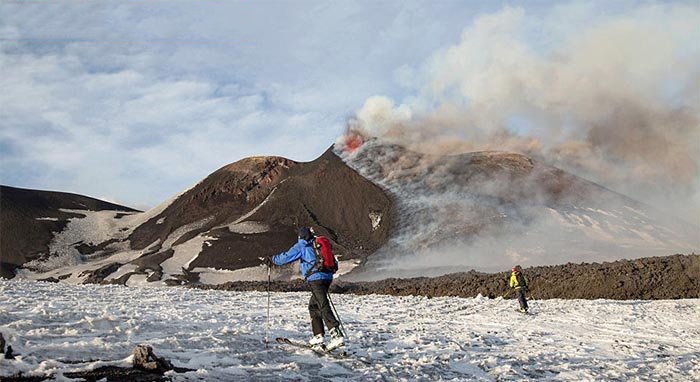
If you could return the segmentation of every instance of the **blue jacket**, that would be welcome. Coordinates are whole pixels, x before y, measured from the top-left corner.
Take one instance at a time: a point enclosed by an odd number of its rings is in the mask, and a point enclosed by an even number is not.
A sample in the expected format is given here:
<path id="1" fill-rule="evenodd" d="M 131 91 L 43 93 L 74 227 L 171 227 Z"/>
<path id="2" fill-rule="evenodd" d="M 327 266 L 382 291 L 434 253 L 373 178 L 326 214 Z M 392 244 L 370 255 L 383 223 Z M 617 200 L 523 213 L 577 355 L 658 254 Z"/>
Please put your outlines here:
<path id="1" fill-rule="evenodd" d="M 305 277 L 307 272 L 316 264 L 316 257 L 315 252 L 312 246 L 312 242 L 299 238 L 297 243 L 287 251 L 272 257 L 272 261 L 277 265 L 284 265 L 300 259 L 300 272 L 303 278 Z M 333 274 L 328 272 L 314 272 L 305 280 L 309 281 L 324 280 L 333 280 Z"/>

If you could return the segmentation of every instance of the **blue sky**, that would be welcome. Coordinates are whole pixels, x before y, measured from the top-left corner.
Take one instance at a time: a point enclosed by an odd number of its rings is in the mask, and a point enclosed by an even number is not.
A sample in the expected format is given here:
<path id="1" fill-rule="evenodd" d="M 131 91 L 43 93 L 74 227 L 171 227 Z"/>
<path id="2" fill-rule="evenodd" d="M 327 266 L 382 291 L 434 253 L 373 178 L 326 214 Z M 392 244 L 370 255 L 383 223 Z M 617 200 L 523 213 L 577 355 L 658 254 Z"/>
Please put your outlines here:
<path id="1" fill-rule="evenodd" d="M 301 161 L 311 161 L 329 147 L 344 130 L 345 121 L 371 96 L 381 94 L 396 100 L 410 100 L 422 85 L 416 81 L 429 59 L 460 40 L 461 33 L 479 16 L 501 10 L 506 3 L 467 1 L 368 1 L 364 2 L 220 1 L 50 1 L 28 0 L 0 2 L 0 154 L 0 182 L 6 185 L 80 193 L 144 209 L 153 206 L 197 182 L 221 166 L 251 155 L 278 155 Z M 535 49 L 546 50 L 589 19 L 637 6 L 632 2 L 572 3 L 566 7 L 586 10 L 557 25 L 570 30 L 557 35 L 538 27 L 562 2 L 517 3 L 529 15 L 525 36 Z"/>

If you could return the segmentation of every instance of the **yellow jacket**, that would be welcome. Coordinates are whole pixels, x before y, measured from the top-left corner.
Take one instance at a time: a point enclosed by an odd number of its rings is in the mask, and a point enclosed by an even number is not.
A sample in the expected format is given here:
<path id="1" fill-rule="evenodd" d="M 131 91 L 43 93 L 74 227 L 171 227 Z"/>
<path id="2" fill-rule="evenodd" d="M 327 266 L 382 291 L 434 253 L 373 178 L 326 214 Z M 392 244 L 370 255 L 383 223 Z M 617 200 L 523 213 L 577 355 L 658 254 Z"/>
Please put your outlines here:
<path id="1" fill-rule="evenodd" d="M 509 284 L 511 288 L 519 288 L 524 286 L 527 287 L 529 286 L 529 280 L 523 275 L 519 272 L 512 272 L 511 275 Z M 517 275 L 519 274 L 520 275 L 522 280 L 524 284 L 519 283 Z"/>

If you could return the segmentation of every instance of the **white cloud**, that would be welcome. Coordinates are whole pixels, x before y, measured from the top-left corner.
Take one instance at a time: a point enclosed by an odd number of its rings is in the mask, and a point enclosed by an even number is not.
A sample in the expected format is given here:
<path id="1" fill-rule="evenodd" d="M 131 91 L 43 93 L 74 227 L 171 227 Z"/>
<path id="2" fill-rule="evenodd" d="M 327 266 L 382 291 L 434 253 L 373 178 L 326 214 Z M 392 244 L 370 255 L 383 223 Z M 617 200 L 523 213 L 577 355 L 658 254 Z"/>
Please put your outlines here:
<path id="1" fill-rule="evenodd" d="M 302 7 L 283 4 L 249 4 L 195 1 L 190 2 L 108 3 L 49 3 L 45 2 L 3 3 L 0 15 L 0 38 L 17 40 L 4 41 L 0 48 L 2 124 L 0 147 L 3 151 L 2 182 L 18 186 L 69 191 L 91 195 L 107 195 L 131 205 L 152 205 L 192 184 L 221 166 L 249 155 L 282 155 L 298 160 L 311 160 L 325 150 L 342 130 L 347 113 L 370 94 L 394 87 L 389 76 L 404 49 L 397 45 L 392 51 L 391 34 L 385 34 L 381 49 L 373 48 L 375 37 L 404 5 L 384 4 L 371 13 L 367 7 L 354 5 L 327 7 L 322 3 Z"/>

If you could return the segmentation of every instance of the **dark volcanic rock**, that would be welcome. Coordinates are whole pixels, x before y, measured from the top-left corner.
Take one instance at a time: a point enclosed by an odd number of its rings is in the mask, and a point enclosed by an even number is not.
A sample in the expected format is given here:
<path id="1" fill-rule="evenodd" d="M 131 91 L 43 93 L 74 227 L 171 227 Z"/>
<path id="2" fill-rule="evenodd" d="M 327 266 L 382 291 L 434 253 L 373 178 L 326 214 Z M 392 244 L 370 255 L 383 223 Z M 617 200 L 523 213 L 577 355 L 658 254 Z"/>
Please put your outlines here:
<path id="1" fill-rule="evenodd" d="M 167 360 L 161 357 L 156 356 L 151 346 L 145 345 L 138 345 L 133 352 L 133 367 L 136 369 L 146 370 L 146 371 L 162 373 L 173 369 L 173 365 Z"/>
<path id="2" fill-rule="evenodd" d="M 24 376 L 20 374 L 11 376 L 1 377 L 0 378 L 0 382 L 38 382 L 52 379 L 52 377 L 40 376 Z"/>
<path id="3" fill-rule="evenodd" d="M 121 264 L 117 263 L 111 263 L 92 271 L 86 271 L 80 274 L 82 275 L 80 276 L 87 275 L 87 277 L 84 281 L 85 284 L 98 284 L 102 282 L 107 276 L 114 272 L 118 270 Z"/>
<path id="4" fill-rule="evenodd" d="M 151 270 L 155 273 L 153 273 L 150 278 L 154 280 L 160 280 L 160 276 L 162 276 L 162 268 L 160 264 L 173 256 L 175 250 L 169 249 L 164 251 L 146 255 L 139 258 L 131 262 L 140 267 L 136 270 L 139 272 L 146 272 L 147 270 Z"/>
<path id="5" fill-rule="evenodd" d="M 10 360 L 14 360 L 17 355 L 18 357 L 18 354 L 15 354 L 13 349 L 11 345 L 7 345 L 7 349 L 6 349 L 4 354 L 4 358 Z"/>
<path id="6" fill-rule="evenodd" d="M 160 374 L 132 368 L 127 368 L 112 366 L 103 366 L 90 371 L 78 372 L 68 372 L 64 373 L 65 377 L 73 379 L 78 379 L 89 382 L 94 382 L 106 380 L 108 382 L 163 382 L 170 381 L 170 379 Z"/>
<path id="7" fill-rule="evenodd" d="M 526 268 L 523 272 L 530 280 L 531 284 L 530 296 L 539 299 L 561 298 L 568 299 L 661 299 L 700 298 L 700 254 L 644 258 L 611 262 L 586 264 L 570 264 Z M 392 279 L 370 282 L 335 282 L 330 290 L 335 293 L 368 294 L 382 294 L 399 296 L 410 295 L 434 297 L 447 296 L 474 297 L 480 294 L 492 298 L 504 295 L 508 290 L 509 272 L 489 274 L 472 271 L 431 278 Z M 234 282 L 216 286 L 199 286 L 203 288 L 240 291 L 249 290 L 265 291 L 268 286 L 266 282 Z M 293 282 L 272 282 L 271 289 L 275 291 L 303 291 L 307 289 L 305 284 L 301 279 Z"/>
<path id="8" fill-rule="evenodd" d="M 14 277 L 14 270 L 26 262 L 36 258 L 48 252 L 48 245 L 53 237 L 53 232 L 60 232 L 66 225 L 69 218 L 82 215 L 61 211 L 60 209 L 75 209 L 96 211 L 107 210 L 136 211 L 130 208 L 88 197 L 69 193 L 33 190 L 4 186 L 0 186 L 0 252 L 0 277 L 10 278 Z M 51 218 L 57 220 L 35 220 L 38 218 Z"/>

